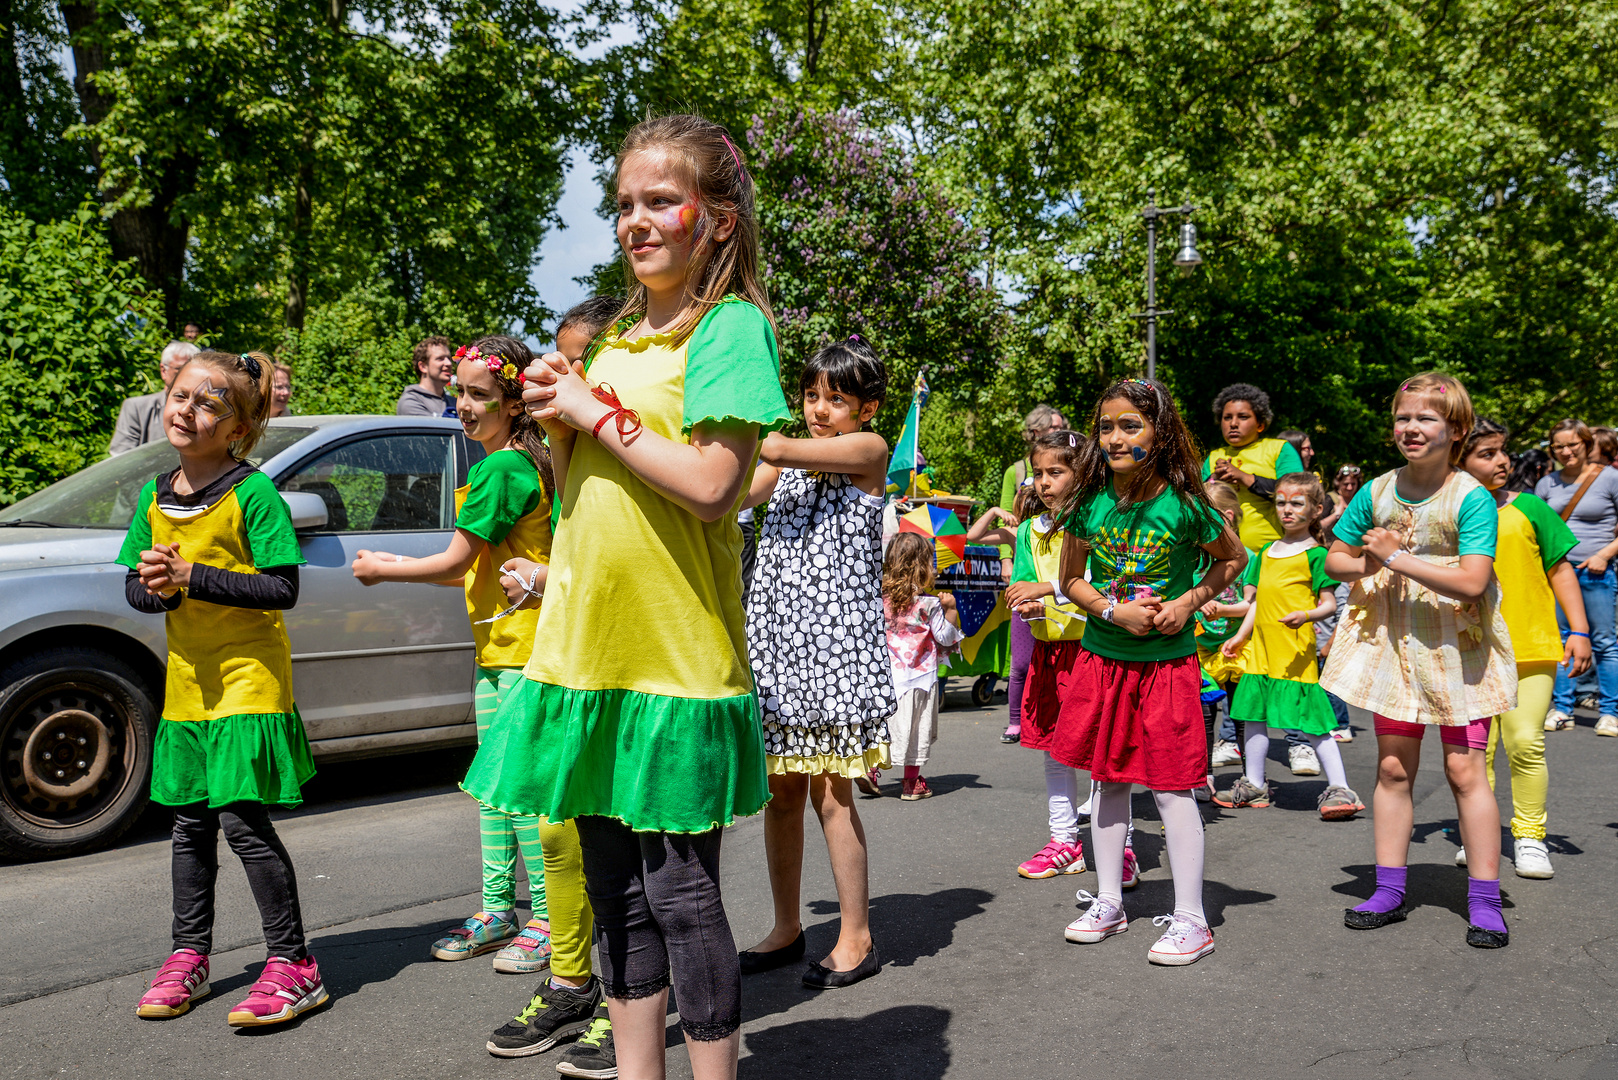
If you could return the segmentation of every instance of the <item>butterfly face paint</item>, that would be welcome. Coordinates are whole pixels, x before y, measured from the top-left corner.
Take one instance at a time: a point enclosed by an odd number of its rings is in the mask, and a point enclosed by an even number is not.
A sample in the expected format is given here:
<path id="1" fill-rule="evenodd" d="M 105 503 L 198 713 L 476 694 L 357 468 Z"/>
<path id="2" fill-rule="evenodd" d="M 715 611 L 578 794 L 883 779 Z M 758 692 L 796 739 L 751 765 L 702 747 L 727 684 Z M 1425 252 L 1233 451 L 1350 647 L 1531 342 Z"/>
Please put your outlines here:
<path id="1" fill-rule="evenodd" d="M 693 237 L 701 217 L 701 210 L 694 198 L 678 206 L 662 211 L 658 215 L 659 228 L 669 242 L 682 243 Z"/>
<path id="2" fill-rule="evenodd" d="M 1132 472 L 1149 456 L 1154 440 L 1155 428 L 1141 413 L 1137 405 L 1125 398 L 1115 398 L 1103 403 L 1097 431 L 1098 442 L 1108 457 L 1109 465 L 1115 472 Z"/>

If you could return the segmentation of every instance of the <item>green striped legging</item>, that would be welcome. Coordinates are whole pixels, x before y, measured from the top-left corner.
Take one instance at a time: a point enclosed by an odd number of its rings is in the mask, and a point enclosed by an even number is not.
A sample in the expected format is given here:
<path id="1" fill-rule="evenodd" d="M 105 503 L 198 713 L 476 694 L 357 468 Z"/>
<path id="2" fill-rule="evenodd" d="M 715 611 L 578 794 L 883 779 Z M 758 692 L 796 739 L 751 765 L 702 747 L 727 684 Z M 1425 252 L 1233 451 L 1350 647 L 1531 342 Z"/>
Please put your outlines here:
<path id="1" fill-rule="evenodd" d="M 551 920 L 552 973 L 559 977 L 584 977 L 591 974 L 590 951 L 594 919 L 585 893 L 580 846 L 576 826 L 571 820 L 557 825 L 539 816 L 507 813 L 479 803 L 483 877 L 483 911 L 510 911 L 515 908 L 516 862 L 519 849 L 528 870 L 532 917 Z M 480 745 L 504 698 L 524 678 L 520 668 L 489 669 L 478 666 L 475 674 L 474 699 L 477 733 Z"/>

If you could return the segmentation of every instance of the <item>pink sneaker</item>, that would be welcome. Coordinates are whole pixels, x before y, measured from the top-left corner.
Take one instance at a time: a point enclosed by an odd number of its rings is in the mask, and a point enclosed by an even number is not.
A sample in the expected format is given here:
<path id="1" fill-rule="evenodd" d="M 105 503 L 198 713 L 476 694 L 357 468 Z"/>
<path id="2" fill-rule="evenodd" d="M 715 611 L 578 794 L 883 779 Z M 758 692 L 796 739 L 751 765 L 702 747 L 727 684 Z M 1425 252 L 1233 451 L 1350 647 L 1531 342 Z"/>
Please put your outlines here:
<path id="1" fill-rule="evenodd" d="M 1135 888 L 1139 884 L 1140 875 L 1137 858 L 1132 849 L 1126 848 L 1124 855 L 1123 869 L 1121 887 L 1126 890 Z"/>
<path id="2" fill-rule="evenodd" d="M 1166 966 L 1186 966 L 1214 951 L 1214 940 L 1210 929 L 1202 923 L 1191 918 L 1175 914 L 1155 917 L 1153 921 L 1154 925 L 1167 926 L 1166 930 L 1147 954 L 1150 963 Z"/>
<path id="3" fill-rule="evenodd" d="M 231 1026 L 264 1026 L 285 1022 L 326 1002 L 329 996 L 324 986 L 317 966 L 312 957 L 297 962 L 279 957 L 269 957 L 258 980 L 251 986 L 249 995 L 229 1013 L 228 1022 Z"/>
<path id="4" fill-rule="evenodd" d="M 1066 927 L 1064 934 L 1066 940 L 1077 943 L 1097 943 L 1112 935 L 1125 932 L 1128 925 L 1124 911 L 1112 902 L 1095 896 L 1080 889 L 1076 895 L 1079 900 L 1090 905 L 1086 913 Z"/>
<path id="5" fill-rule="evenodd" d="M 140 1017 L 154 1019 L 178 1017 L 189 1011 L 192 1003 L 210 994 L 208 957 L 188 948 L 175 951 L 165 962 L 153 978 L 148 989 L 141 997 L 137 1011 Z"/>
<path id="6" fill-rule="evenodd" d="M 1017 871 L 1021 876 L 1031 879 L 1043 879 L 1062 874 L 1083 873 L 1086 868 L 1081 843 L 1068 844 L 1053 838 L 1035 855 L 1018 866 Z"/>

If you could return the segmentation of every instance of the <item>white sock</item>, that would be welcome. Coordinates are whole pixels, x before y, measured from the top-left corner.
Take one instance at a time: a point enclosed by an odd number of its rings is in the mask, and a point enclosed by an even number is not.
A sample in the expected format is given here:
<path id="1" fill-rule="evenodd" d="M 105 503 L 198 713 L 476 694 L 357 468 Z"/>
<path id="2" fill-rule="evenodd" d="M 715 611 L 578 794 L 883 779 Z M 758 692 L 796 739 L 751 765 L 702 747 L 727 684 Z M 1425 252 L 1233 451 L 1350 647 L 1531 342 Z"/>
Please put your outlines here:
<path id="1" fill-rule="evenodd" d="M 1092 843 L 1091 852 L 1098 878 L 1098 896 L 1122 907 L 1122 886 L 1123 854 L 1129 838 L 1131 817 L 1130 806 L 1131 784 L 1100 784 L 1095 795 L 1091 824 Z"/>
<path id="2" fill-rule="evenodd" d="M 1174 883 L 1176 915 L 1191 917 L 1207 926 L 1202 900 L 1204 861 L 1203 819 L 1191 791 L 1153 792 L 1159 813 L 1165 827 L 1165 841 Z"/>
<path id="3" fill-rule="evenodd" d="M 1262 722 L 1243 722 L 1244 748 L 1244 766 L 1247 779 L 1256 786 L 1262 788 L 1265 782 L 1265 766 L 1269 743 L 1267 732 L 1267 724 Z"/>
<path id="4" fill-rule="evenodd" d="M 1329 734 L 1324 736 L 1309 735 L 1305 736 L 1315 750 L 1327 778 L 1328 786 L 1348 787 L 1345 771 L 1336 740 Z"/>
<path id="5" fill-rule="evenodd" d="M 1044 770 L 1047 793 L 1051 837 L 1071 845 L 1078 841 L 1078 812 L 1076 806 L 1078 790 L 1077 771 L 1062 763 L 1046 752 L 1044 756 Z"/>

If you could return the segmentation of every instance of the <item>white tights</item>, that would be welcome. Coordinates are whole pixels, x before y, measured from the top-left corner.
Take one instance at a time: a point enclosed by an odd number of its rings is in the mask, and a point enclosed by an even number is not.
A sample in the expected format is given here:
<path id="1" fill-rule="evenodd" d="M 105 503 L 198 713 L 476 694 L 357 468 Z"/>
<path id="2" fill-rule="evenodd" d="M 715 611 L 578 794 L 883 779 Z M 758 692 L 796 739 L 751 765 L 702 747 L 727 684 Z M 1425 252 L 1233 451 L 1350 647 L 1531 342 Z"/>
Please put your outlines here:
<path id="1" fill-rule="evenodd" d="M 1048 804 L 1050 833 L 1053 839 L 1072 845 L 1078 841 L 1077 784 L 1077 771 L 1057 760 L 1047 751 L 1044 755 L 1044 767 Z"/>
<path id="2" fill-rule="evenodd" d="M 1269 744 L 1267 724 L 1258 722 L 1243 722 L 1245 770 L 1248 781 L 1261 788 L 1265 782 L 1265 765 Z M 1329 786 L 1348 787 L 1346 775 L 1336 740 L 1329 735 L 1303 735 L 1316 752 Z"/>
<path id="3" fill-rule="evenodd" d="M 1165 828 L 1167 852 L 1174 881 L 1176 914 L 1192 917 L 1206 925 L 1202 901 L 1204 842 L 1202 817 L 1191 790 L 1166 792 L 1154 791 L 1153 796 Z M 1123 854 L 1131 828 L 1130 785 L 1121 783 L 1099 784 L 1093 797 L 1092 832 L 1092 855 L 1098 873 L 1098 896 L 1122 906 Z"/>

